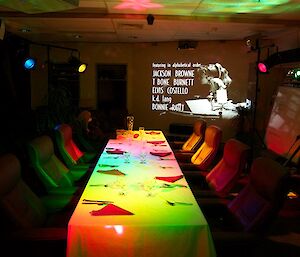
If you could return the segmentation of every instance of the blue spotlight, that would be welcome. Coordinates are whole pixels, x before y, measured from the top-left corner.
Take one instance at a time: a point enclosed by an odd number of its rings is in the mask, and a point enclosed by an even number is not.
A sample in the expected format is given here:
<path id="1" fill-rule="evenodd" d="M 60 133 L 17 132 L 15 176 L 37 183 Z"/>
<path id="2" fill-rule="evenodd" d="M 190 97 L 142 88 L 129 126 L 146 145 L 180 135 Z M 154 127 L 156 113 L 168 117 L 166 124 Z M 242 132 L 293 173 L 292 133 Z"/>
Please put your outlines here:
<path id="1" fill-rule="evenodd" d="M 32 58 L 29 58 L 25 59 L 25 60 L 23 65 L 26 70 L 31 70 L 35 68 L 36 66 L 36 60 Z"/>

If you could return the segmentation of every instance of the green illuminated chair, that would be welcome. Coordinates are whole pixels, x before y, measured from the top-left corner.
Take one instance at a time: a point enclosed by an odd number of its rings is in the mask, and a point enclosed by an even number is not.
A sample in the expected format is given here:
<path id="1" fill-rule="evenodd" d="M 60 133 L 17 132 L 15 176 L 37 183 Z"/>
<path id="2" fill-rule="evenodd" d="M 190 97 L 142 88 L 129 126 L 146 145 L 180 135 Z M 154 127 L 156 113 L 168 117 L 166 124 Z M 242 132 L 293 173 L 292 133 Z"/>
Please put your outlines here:
<path id="1" fill-rule="evenodd" d="M 87 174 L 86 170 L 78 170 L 80 169 L 72 170 L 67 168 L 55 154 L 54 150 L 54 146 L 52 140 L 49 136 L 44 135 L 34 139 L 28 143 L 28 151 L 31 165 L 34 169 L 42 182 L 48 193 L 65 194 L 73 194 L 78 192 L 79 188 L 75 186 L 75 182 L 82 180 L 83 182 Z"/>
<path id="2" fill-rule="evenodd" d="M 74 141 L 73 138 L 72 132 L 72 128 L 70 125 L 66 124 L 61 124 L 54 129 L 55 138 L 59 152 L 62 158 L 66 165 L 69 169 L 75 168 L 84 169 L 88 169 L 90 165 L 94 163 L 95 162 L 97 157 L 97 153 L 93 152 L 82 152 L 78 147 Z"/>
<path id="3" fill-rule="evenodd" d="M 0 244 L 8 256 L 36 257 L 41 256 L 45 257 L 60 256 L 64 256 L 65 252 L 67 232 L 67 227 L 68 221 L 74 209 L 75 205 L 69 208 L 68 203 L 69 198 L 65 196 L 48 196 L 40 198 L 35 194 L 23 180 L 21 176 L 21 165 L 19 160 L 14 154 L 5 154 L 0 157 L 0 213 L 1 217 L 0 221 L 1 227 Z M 55 202 L 55 208 L 49 209 L 48 201 Z"/>

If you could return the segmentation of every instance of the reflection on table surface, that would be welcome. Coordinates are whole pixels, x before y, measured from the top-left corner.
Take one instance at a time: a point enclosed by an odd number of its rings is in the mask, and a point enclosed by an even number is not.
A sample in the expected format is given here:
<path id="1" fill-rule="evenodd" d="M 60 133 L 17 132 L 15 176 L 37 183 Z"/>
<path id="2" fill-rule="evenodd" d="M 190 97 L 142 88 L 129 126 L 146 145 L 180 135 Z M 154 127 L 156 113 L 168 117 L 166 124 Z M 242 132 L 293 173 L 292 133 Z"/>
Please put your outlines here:
<path id="1" fill-rule="evenodd" d="M 181 171 L 170 147 L 166 139 L 161 131 L 144 131 L 142 136 L 136 131 L 117 131 L 117 139 L 110 140 L 100 157 L 72 216 L 69 222 L 67 253 L 67 257 L 94 256 L 131 256 L 142 257 L 150 256 L 191 257 L 196 256 L 211 257 L 216 256 L 208 225 Z"/>

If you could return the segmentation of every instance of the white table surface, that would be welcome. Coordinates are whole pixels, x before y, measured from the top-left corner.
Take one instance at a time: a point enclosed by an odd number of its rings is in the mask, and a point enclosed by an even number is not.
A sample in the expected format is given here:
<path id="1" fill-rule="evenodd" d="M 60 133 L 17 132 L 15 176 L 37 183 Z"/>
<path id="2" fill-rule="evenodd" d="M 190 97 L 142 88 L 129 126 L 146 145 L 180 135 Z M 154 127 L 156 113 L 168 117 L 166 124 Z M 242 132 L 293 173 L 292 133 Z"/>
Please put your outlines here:
<path id="1" fill-rule="evenodd" d="M 165 137 L 161 131 L 158 135 L 145 134 L 136 138 L 132 135 L 139 133 L 136 131 L 130 132 L 118 132 L 117 139 L 110 140 L 99 159 L 74 212 L 68 224 L 67 257 L 172 257 L 215 257 L 216 254 L 209 227 L 184 177 L 173 183 L 169 183 L 155 179 L 156 176 L 173 176 L 182 175 L 180 168 Z M 108 200 L 117 206 L 132 212 L 134 215 L 91 216 L 91 212 L 105 207 L 93 204 L 83 204 L 83 199 Z M 107 170 L 110 169 L 117 169 L 127 175 L 119 176 L 99 173 L 98 170 Z M 171 151 L 170 155 L 162 158 L 150 154 L 151 151 Z M 105 150 L 119 149 L 128 152 L 125 154 L 109 154 Z M 164 187 L 164 183 L 184 185 L 188 187 Z M 185 204 L 169 205 L 166 200 L 177 201 Z M 166 141 L 158 145 L 152 144 L 148 141 L 158 141 Z M 141 164 L 141 154 L 145 155 L 146 162 Z M 108 167 L 112 164 L 116 167 Z"/>

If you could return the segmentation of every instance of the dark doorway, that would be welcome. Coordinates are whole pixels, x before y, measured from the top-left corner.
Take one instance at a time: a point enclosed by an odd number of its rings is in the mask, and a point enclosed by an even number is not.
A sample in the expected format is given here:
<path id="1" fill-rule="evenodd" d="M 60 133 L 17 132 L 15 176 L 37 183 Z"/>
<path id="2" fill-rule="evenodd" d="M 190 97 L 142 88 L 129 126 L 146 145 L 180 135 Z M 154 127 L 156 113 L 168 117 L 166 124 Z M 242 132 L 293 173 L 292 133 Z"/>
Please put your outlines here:
<path id="1" fill-rule="evenodd" d="M 109 124 L 110 129 L 122 128 L 124 125 L 124 118 L 127 114 L 127 65 L 119 65 L 97 64 L 97 103 L 98 109 L 105 117 Z"/>
<path id="2" fill-rule="evenodd" d="M 97 67 L 97 91 L 98 109 L 104 110 L 119 109 L 126 109 L 126 98 L 127 76 L 127 65 L 108 65 L 98 64 Z"/>

